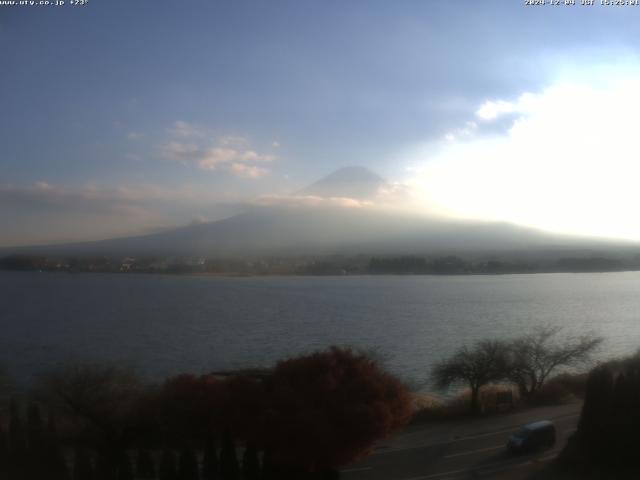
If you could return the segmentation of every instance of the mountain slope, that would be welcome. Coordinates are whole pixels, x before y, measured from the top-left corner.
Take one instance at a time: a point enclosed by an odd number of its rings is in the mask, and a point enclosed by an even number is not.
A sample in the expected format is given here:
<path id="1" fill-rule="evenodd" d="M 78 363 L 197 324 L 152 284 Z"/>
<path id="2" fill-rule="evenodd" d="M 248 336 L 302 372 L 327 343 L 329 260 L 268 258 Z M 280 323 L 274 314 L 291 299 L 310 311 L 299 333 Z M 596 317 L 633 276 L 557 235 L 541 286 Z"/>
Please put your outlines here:
<path id="1" fill-rule="evenodd" d="M 243 256 L 268 255 L 373 254 L 439 253 L 542 249 L 568 246 L 583 247 L 587 245 L 585 240 L 556 237 L 538 231 L 505 224 L 447 221 L 379 212 L 373 210 L 334 208 L 265 208 L 256 209 L 224 220 L 187 226 L 155 234 L 91 242 L 19 249 L 48 255 L 163 256 Z"/>

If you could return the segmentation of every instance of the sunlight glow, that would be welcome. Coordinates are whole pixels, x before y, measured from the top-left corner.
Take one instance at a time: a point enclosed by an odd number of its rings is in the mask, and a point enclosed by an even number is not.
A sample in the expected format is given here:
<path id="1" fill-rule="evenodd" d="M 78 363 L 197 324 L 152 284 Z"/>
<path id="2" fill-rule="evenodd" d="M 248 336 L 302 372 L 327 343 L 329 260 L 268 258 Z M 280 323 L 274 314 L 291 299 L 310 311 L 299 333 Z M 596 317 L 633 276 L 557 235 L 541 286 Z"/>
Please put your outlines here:
<path id="1" fill-rule="evenodd" d="M 507 221 L 558 232 L 640 240 L 640 189 L 638 185 L 640 177 L 640 74 L 609 77 L 607 82 L 590 83 L 582 81 L 560 82 L 537 94 L 525 93 L 514 101 L 486 101 L 476 112 L 479 130 L 474 136 L 462 140 L 424 147 L 406 159 L 414 168 L 409 184 L 422 193 L 423 201 L 431 207 L 455 216 Z M 504 135 L 482 136 L 482 128 L 505 114 L 515 117 Z"/>

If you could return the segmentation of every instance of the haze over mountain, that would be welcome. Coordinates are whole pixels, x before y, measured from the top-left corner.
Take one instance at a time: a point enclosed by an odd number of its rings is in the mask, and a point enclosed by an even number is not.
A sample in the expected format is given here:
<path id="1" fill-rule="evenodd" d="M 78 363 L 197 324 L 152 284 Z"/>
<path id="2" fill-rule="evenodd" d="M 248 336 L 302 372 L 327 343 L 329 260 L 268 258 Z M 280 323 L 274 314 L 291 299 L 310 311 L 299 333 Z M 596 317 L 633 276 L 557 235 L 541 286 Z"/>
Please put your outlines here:
<path id="1" fill-rule="evenodd" d="M 285 201 L 261 203 L 247 207 L 246 212 L 218 221 L 193 224 L 147 235 L 119 238 L 99 241 L 10 249 L 0 249 L 0 253 L 25 252 L 53 255 L 214 256 L 220 257 L 270 255 L 384 254 L 429 254 L 462 252 L 513 251 L 603 247 L 612 243 L 577 237 L 558 236 L 533 229 L 503 223 L 455 220 L 404 212 L 400 209 L 380 208 L 376 203 L 378 197 L 394 187 L 378 175 L 363 167 L 348 167 L 336 171 L 289 197 L 278 197 Z M 306 202 L 310 197 L 314 199 L 312 203 Z"/>
<path id="2" fill-rule="evenodd" d="M 507 222 L 546 231 L 640 241 L 636 207 L 640 203 L 638 141 L 633 129 L 640 109 L 640 56 L 636 19 L 626 8 L 611 8 L 599 2 L 589 8 L 527 9 L 519 3 L 490 0 L 460 8 L 457 2 L 402 2 L 377 2 L 364 8 L 357 2 L 317 2 L 312 9 L 305 2 L 189 2 L 189 8 L 176 9 L 173 2 L 155 2 L 152 11 L 142 2 L 115 0 L 77 9 L 10 9 L 0 17 L 0 49 L 5 48 L 1 81 L 3 121 L 0 135 L 0 248 L 75 242 L 147 234 L 192 221 L 217 221 L 240 213 L 250 198 L 263 206 L 324 205 L 361 207 L 397 203 L 398 184 L 411 187 L 417 213 L 423 205 L 458 218 Z M 361 165 L 384 174 L 387 181 L 353 168 L 303 189 L 324 174 L 346 165 Z M 91 48 L 55 49 L 53 45 L 72 45 L 82 37 Z M 36 88 L 33 82 L 47 78 L 48 89 Z M 81 71 L 83 81 L 66 88 Z M 348 171 L 361 181 L 349 182 Z M 496 25 L 487 36 L 487 23 Z M 546 42 L 531 42 L 532 35 Z"/>
<path id="3" fill-rule="evenodd" d="M 333 172 L 300 191 L 300 195 L 310 195 L 324 197 L 343 197 L 363 200 L 375 198 L 381 189 L 389 187 L 389 183 L 381 177 L 367 168 L 359 166 L 351 166 L 342 168 Z"/>

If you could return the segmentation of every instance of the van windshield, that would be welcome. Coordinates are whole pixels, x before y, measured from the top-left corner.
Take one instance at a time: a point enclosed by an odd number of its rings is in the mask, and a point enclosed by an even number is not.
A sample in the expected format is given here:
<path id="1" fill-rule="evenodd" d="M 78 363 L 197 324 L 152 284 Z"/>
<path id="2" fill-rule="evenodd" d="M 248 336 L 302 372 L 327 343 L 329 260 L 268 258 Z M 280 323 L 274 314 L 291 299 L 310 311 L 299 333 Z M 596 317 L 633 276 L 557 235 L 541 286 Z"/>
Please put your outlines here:
<path id="1" fill-rule="evenodd" d="M 530 430 L 528 429 L 523 427 L 514 434 L 514 437 L 519 438 L 525 438 L 530 434 Z"/>

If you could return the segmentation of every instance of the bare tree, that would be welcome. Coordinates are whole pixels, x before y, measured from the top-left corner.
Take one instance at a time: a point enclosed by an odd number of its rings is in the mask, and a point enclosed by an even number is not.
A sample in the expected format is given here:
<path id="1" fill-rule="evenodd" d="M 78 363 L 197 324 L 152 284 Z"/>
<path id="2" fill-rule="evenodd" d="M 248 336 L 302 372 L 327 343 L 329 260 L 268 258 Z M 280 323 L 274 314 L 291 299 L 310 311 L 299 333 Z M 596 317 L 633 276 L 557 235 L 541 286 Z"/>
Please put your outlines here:
<path id="1" fill-rule="evenodd" d="M 603 338 L 590 334 L 574 337 L 558 338 L 561 327 L 543 326 L 537 328 L 529 334 L 516 338 L 509 343 L 508 350 L 508 363 L 506 373 L 507 378 L 517 385 L 522 398 L 530 399 L 539 391 L 552 373 L 561 367 L 578 367 L 587 364 L 598 347 L 602 342 Z"/>
<path id="2" fill-rule="evenodd" d="M 481 387 L 493 381 L 497 381 L 504 377 L 507 357 L 507 350 L 503 342 L 492 340 L 483 340 L 474 344 L 472 348 L 465 346 L 461 348 L 451 357 L 438 362 L 432 369 L 432 379 L 438 388 L 444 389 L 458 382 L 466 382 L 471 390 L 471 399 L 470 408 L 472 413 L 479 413 L 479 394 Z"/>
<path id="3" fill-rule="evenodd" d="M 134 372 L 126 368 L 85 364 L 78 364 L 65 367 L 44 375 L 37 394 L 44 402 L 70 419 L 83 431 L 82 435 L 88 435 L 110 454 L 115 454 L 125 446 L 129 432 L 132 413 L 137 401 L 140 397 L 143 387 L 142 382 Z"/>

